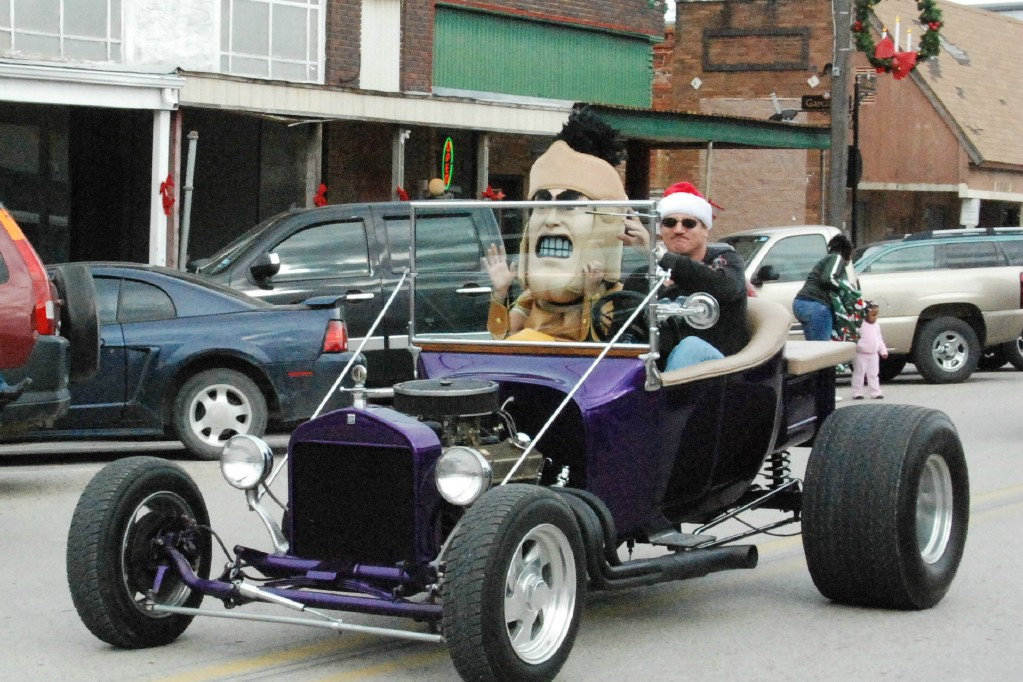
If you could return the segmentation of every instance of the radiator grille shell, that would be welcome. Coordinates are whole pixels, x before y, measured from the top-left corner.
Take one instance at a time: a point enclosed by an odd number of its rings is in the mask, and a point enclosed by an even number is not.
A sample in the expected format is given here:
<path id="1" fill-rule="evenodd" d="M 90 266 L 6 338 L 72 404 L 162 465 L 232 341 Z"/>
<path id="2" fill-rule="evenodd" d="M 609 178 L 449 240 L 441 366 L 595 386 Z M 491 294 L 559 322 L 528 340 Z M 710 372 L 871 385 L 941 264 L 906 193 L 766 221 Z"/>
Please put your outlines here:
<path id="1" fill-rule="evenodd" d="M 363 446 L 343 446 L 319 443 L 296 443 L 289 460 L 291 525 L 291 553 L 305 558 L 338 560 L 379 565 L 393 565 L 414 560 L 414 468 L 412 450 L 403 448 Z"/>

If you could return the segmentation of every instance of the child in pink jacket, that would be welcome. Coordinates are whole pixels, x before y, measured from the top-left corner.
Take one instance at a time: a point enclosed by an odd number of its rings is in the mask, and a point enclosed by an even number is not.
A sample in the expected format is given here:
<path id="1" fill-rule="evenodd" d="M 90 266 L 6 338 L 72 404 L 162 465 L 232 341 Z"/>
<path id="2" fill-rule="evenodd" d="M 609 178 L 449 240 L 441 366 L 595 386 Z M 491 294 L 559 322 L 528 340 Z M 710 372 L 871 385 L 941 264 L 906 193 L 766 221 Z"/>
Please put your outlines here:
<path id="1" fill-rule="evenodd" d="M 879 366 L 880 358 L 887 358 L 888 351 L 883 339 L 880 327 L 877 323 L 879 308 L 877 302 L 869 301 L 865 303 L 865 317 L 859 330 L 860 336 L 856 348 L 856 353 L 853 363 L 853 373 L 851 383 L 854 399 L 863 399 L 863 387 L 865 378 L 872 398 L 879 399 L 883 398 L 879 380 Z"/>

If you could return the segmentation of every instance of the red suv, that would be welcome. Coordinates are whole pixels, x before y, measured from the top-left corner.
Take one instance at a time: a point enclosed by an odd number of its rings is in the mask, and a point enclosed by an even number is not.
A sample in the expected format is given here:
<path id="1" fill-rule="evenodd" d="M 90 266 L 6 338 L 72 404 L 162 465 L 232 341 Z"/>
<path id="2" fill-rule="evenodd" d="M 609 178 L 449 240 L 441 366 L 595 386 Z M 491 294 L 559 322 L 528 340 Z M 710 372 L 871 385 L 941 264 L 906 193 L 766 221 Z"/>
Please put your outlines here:
<path id="1" fill-rule="evenodd" d="M 95 373 L 98 362 L 98 329 L 96 318 L 94 289 L 87 272 L 76 266 L 69 266 L 60 270 L 51 281 L 39 257 L 9 212 L 0 203 L 0 373 L 12 386 L 27 377 L 33 380 L 20 398 L 0 408 L 0 437 L 50 424 L 67 410 L 70 399 L 68 386 L 71 379 L 85 377 Z"/>

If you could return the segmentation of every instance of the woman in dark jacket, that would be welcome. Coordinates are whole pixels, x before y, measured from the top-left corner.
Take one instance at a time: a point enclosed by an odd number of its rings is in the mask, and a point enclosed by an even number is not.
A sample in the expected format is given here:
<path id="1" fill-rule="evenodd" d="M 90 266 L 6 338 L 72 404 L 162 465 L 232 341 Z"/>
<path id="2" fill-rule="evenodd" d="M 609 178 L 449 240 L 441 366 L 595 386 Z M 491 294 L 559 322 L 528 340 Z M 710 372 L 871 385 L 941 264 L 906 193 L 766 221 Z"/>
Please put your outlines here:
<path id="1" fill-rule="evenodd" d="M 797 294 L 793 302 L 793 313 L 802 325 L 804 336 L 807 340 L 830 340 L 833 326 L 832 295 L 840 291 L 841 287 L 839 280 L 846 280 L 846 270 L 852 251 L 852 244 L 844 234 L 838 234 L 828 242 L 828 255 L 823 258 L 813 267 L 802 288 Z"/>

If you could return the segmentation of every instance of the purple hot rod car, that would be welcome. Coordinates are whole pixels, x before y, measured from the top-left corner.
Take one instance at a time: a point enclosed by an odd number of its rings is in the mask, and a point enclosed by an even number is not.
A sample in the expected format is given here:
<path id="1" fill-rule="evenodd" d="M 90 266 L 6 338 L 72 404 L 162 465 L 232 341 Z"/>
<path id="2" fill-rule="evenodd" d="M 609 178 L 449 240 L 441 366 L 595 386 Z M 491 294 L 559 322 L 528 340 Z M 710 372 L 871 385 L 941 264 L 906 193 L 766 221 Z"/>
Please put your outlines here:
<path id="1" fill-rule="evenodd" d="M 359 368 L 352 406 L 315 418 L 294 430 L 287 453 L 288 498 L 276 512 L 266 491 L 273 463 L 269 447 L 251 436 L 237 436 L 226 446 L 220 463 L 227 482 L 241 490 L 269 532 L 271 548 L 235 547 L 223 572 L 210 579 L 212 539 L 204 500 L 187 474 L 170 462 L 144 457 L 116 461 L 99 472 L 83 493 L 68 537 L 68 577 L 75 606 L 90 632 L 116 647 L 137 648 L 170 643 L 200 614 L 371 632 L 447 644 L 458 673 L 466 679 L 551 679 L 573 648 L 586 591 L 621 589 L 757 566 L 757 547 L 741 541 L 760 532 L 799 521 L 810 574 L 822 594 L 838 602 L 902 609 L 927 609 L 944 597 L 962 556 L 968 524 L 969 493 L 965 458 L 955 427 L 943 413 L 921 407 L 887 404 L 855 405 L 835 411 L 835 365 L 852 357 L 852 343 L 787 342 L 790 314 L 774 302 L 749 300 L 750 343 L 736 355 L 668 372 L 658 370 L 658 319 L 668 313 L 689 317 L 695 325 L 713 324 L 716 303 L 701 295 L 670 311 L 655 298 L 660 277 L 652 261 L 639 278 L 643 293 L 616 294 L 612 319 L 595 316 L 607 343 L 494 340 L 485 330 L 417 333 L 414 293 L 432 273 L 417 273 L 411 257 L 412 346 L 419 379 L 395 385 L 392 405 L 375 404 Z M 341 622 L 331 611 L 408 617 L 407 629 Z M 773 510 L 772 519 L 719 538 L 722 523 L 752 509 Z M 199 609 L 206 595 L 235 608 L 254 601 L 278 604 L 281 615 Z M 804 479 L 791 475 L 788 449 L 813 442 Z M 488 282 L 465 282 L 464 295 L 488 295 Z M 631 550 L 642 543 L 660 549 L 635 559 Z M 592 202 L 589 210 L 613 210 L 602 202 Z M 633 202 L 633 208 L 649 212 L 650 203 Z"/>

